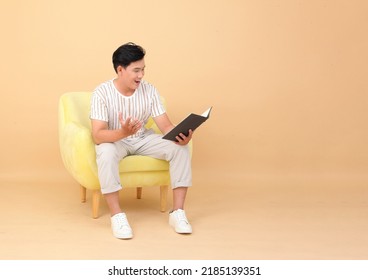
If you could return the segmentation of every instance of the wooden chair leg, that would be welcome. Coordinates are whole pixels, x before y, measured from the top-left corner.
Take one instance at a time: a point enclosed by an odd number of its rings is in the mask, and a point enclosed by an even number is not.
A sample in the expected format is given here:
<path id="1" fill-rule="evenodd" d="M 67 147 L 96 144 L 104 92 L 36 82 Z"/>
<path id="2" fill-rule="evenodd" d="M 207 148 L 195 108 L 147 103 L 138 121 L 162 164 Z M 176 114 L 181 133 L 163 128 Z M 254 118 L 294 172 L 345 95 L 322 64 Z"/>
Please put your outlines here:
<path id="1" fill-rule="evenodd" d="M 141 199 L 142 193 L 142 187 L 138 187 L 136 188 L 137 190 L 137 199 Z"/>
<path id="2" fill-rule="evenodd" d="M 84 203 L 86 202 L 86 189 L 85 187 L 81 185 L 80 188 L 81 202 Z"/>
<path id="3" fill-rule="evenodd" d="M 92 197 L 92 216 L 94 219 L 98 218 L 99 211 L 100 195 L 100 190 L 93 190 Z"/>
<path id="4" fill-rule="evenodd" d="M 162 185 L 164 186 L 160 186 L 160 210 L 161 212 L 165 212 L 167 208 L 167 202 L 168 186 L 166 185 Z"/>

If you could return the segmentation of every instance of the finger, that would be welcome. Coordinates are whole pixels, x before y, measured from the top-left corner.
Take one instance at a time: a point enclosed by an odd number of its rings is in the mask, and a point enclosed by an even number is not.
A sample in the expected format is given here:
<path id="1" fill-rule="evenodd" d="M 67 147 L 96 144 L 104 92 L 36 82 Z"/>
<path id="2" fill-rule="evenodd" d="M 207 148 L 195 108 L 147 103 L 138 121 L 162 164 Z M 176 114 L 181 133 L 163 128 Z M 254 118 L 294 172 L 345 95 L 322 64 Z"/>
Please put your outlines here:
<path id="1" fill-rule="evenodd" d="M 137 121 L 136 124 L 136 126 L 139 130 L 142 126 L 142 122 L 141 121 Z"/>
<path id="2" fill-rule="evenodd" d="M 131 125 L 131 117 L 129 116 L 125 121 L 125 125 L 129 125 L 127 126 Z"/>
<path id="3" fill-rule="evenodd" d="M 135 128 L 133 129 L 138 128 L 139 124 L 139 121 L 135 120 L 132 120 L 130 124 L 132 128 Z"/>
<path id="4" fill-rule="evenodd" d="M 183 134 L 181 133 L 177 136 L 176 137 L 177 143 L 181 144 L 184 140 L 183 139 Z"/>
<path id="5" fill-rule="evenodd" d="M 137 120 L 133 123 L 132 129 L 134 129 L 134 131 L 138 131 L 142 126 L 142 122 L 141 122 Z"/>
<path id="6" fill-rule="evenodd" d="M 139 124 L 139 120 L 135 120 L 137 119 L 133 120 L 132 121 L 133 126 L 138 126 Z"/>

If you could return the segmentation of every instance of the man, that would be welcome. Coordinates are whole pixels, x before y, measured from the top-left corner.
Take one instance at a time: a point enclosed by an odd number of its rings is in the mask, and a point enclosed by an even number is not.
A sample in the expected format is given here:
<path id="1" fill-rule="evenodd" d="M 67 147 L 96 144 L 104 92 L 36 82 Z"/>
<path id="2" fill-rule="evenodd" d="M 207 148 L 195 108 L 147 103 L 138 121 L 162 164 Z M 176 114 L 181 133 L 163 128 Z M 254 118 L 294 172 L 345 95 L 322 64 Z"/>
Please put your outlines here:
<path id="1" fill-rule="evenodd" d="M 169 161 L 173 193 L 173 208 L 169 215 L 169 223 L 177 233 L 192 233 L 192 228 L 185 215 L 184 204 L 188 187 L 191 186 L 191 167 L 190 152 L 187 145 L 192 137 L 192 130 L 188 136 L 181 134 L 176 137 L 177 142 L 165 140 L 161 136 L 145 128 L 146 123 L 151 116 L 163 134 L 169 132 L 174 126 L 167 115 L 159 97 L 159 93 L 153 85 L 143 80 L 145 68 L 145 49 L 133 43 L 128 43 L 119 47 L 113 54 L 113 64 L 116 74 L 116 78 L 103 83 L 96 88 L 92 95 L 91 112 L 92 135 L 95 143 L 98 172 L 101 189 L 110 211 L 112 231 L 116 238 L 129 239 L 133 237 L 133 233 L 126 216 L 119 204 L 119 191 L 121 188 L 118 164 L 126 156 L 134 154 L 144 155 Z"/>

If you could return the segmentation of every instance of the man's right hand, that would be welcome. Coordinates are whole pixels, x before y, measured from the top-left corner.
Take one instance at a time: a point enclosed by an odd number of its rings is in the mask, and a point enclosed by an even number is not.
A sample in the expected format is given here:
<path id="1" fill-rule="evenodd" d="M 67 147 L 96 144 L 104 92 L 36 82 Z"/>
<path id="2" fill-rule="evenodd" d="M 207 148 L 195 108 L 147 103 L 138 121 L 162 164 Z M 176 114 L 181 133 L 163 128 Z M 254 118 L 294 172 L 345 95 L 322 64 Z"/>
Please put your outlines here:
<path id="1" fill-rule="evenodd" d="M 137 119 L 132 119 L 132 117 L 129 117 L 124 121 L 122 117 L 122 113 L 120 111 L 119 116 L 119 120 L 121 125 L 121 129 L 124 136 L 125 134 L 125 137 L 132 135 L 138 132 L 138 131 L 142 126 L 142 124 L 144 123 Z"/>

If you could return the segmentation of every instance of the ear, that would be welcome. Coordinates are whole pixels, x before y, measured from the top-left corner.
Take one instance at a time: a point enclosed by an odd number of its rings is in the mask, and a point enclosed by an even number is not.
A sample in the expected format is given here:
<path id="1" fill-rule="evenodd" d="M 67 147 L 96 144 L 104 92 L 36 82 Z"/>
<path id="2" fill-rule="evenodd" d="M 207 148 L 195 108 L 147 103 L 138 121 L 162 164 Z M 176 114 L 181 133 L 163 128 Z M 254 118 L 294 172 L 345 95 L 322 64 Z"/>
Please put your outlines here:
<path id="1" fill-rule="evenodd" d="M 124 72 L 125 68 L 120 65 L 119 65 L 116 70 L 117 70 L 117 74 L 120 75 Z"/>

